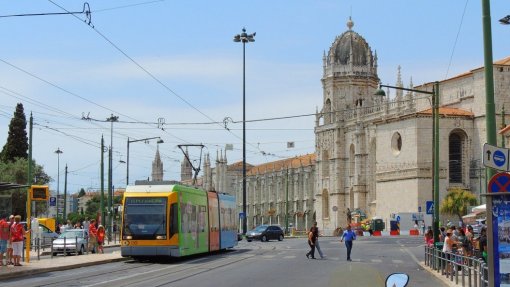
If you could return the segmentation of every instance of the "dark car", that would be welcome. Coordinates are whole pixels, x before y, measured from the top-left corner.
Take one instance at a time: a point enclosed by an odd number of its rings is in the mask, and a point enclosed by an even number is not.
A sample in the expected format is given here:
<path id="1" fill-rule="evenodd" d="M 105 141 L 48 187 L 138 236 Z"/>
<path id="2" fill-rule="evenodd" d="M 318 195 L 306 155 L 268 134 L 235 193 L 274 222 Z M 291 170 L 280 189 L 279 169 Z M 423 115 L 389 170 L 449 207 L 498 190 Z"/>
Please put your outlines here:
<path id="1" fill-rule="evenodd" d="M 282 229 L 278 226 L 274 225 L 260 225 L 254 229 L 247 232 L 245 237 L 249 243 L 253 240 L 257 240 L 266 241 L 273 239 L 281 241 L 284 239 L 284 233 Z"/>

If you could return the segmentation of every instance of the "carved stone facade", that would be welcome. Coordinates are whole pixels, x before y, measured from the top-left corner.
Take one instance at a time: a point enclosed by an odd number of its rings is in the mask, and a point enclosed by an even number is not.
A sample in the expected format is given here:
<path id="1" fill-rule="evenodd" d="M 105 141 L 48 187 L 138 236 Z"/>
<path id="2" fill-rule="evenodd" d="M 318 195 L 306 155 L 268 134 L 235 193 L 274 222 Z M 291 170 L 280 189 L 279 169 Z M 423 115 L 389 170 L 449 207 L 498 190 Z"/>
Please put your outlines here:
<path id="1" fill-rule="evenodd" d="M 431 99 L 429 94 L 406 92 L 398 90 L 392 95 L 388 89 L 385 96 L 375 95 L 380 81 L 377 73 L 378 59 L 362 36 L 353 31 L 354 23 L 349 19 L 347 31 L 336 37 L 328 52 L 323 54 L 323 105 L 315 119 L 315 154 L 309 155 L 247 167 L 247 212 L 248 228 L 263 223 L 286 225 L 285 216 L 288 202 L 288 221 L 298 230 L 306 230 L 315 219 L 324 234 L 332 234 L 334 229 L 347 223 L 347 213 L 358 209 L 370 218 L 377 217 L 382 218 L 388 227 L 392 214 L 425 212 L 426 202 L 432 200 L 432 124 Z M 485 120 L 485 91 L 484 68 L 482 67 L 439 82 L 439 99 L 440 199 L 444 198 L 448 189 L 459 186 L 471 191 L 478 196 L 486 191 L 481 154 L 482 146 L 486 141 Z M 242 212 L 242 162 L 227 165 L 226 154 L 219 153 L 214 169 L 207 154 L 204 164 L 204 177 L 198 182 L 205 188 L 237 195 L 238 211 Z M 494 63 L 494 93 L 498 128 L 505 122 L 503 106 L 510 106 L 510 57 Z M 432 92 L 432 82 L 415 87 L 411 80 L 406 88 Z M 398 66 L 395 86 L 404 87 L 400 68 Z M 502 140 L 508 140 L 510 128 L 502 131 Z M 191 174 L 187 166 L 181 174 Z M 426 224 L 430 224 L 431 218 L 425 216 Z"/>
<path id="2" fill-rule="evenodd" d="M 371 217 L 377 216 L 383 219 L 389 227 L 390 216 L 397 213 L 425 211 L 426 201 L 432 200 L 432 122 L 430 104 L 430 95 L 397 90 L 392 96 L 387 89 L 386 97 L 374 95 L 380 81 L 377 74 L 377 55 L 373 53 L 364 38 L 352 30 L 354 24 L 349 19 L 348 30 L 335 39 L 328 53 L 323 55 L 323 106 L 316 118 L 316 127 L 317 183 L 315 191 L 315 207 L 317 221 L 326 233 L 346 224 L 347 220 L 346 211 L 359 209 Z M 481 149 L 485 139 L 485 96 L 483 67 L 440 82 L 440 130 L 439 134 L 440 150 L 440 198 L 444 198 L 448 189 L 452 187 L 463 187 L 479 195 L 481 184 Z M 510 57 L 494 63 L 495 93 L 496 109 L 500 111 L 503 104 L 509 106 Z M 432 91 L 432 83 L 414 87 L 411 80 L 407 88 L 421 90 Z M 401 70 L 398 66 L 396 87 L 404 87 L 401 77 Z M 336 213 L 332 212 L 334 205 L 338 208 Z"/>

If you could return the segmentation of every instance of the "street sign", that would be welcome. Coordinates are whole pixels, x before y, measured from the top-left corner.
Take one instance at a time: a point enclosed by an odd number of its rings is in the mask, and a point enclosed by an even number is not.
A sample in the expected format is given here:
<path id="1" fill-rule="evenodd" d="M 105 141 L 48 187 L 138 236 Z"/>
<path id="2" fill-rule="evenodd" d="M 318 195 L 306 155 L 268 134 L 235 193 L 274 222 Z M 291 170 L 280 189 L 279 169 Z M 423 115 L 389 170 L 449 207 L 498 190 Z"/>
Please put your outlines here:
<path id="1" fill-rule="evenodd" d="M 400 217 L 398 214 L 396 217 L 396 221 L 399 222 L 400 222 Z"/>
<path id="2" fill-rule="evenodd" d="M 510 174 L 505 172 L 501 172 L 493 176 L 490 180 L 488 186 L 488 192 L 492 192 L 494 193 L 501 192 L 510 192 Z"/>
<path id="3" fill-rule="evenodd" d="M 56 197 L 50 197 L 50 206 L 56 206 Z"/>
<path id="4" fill-rule="evenodd" d="M 240 212 L 239 214 L 239 218 L 242 219 L 246 218 L 245 217 L 245 213 L 244 212 Z"/>
<path id="5" fill-rule="evenodd" d="M 484 166 L 499 170 L 509 171 L 509 167 L 510 149 L 498 147 L 485 143 L 483 147 L 483 152 L 482 157 Z"/>
<path id="6" fill-rule="evenodd" d="M 426 201 L 426 214 L 433 214 L 434 212 L 434 202 L 432 201 Z"/>

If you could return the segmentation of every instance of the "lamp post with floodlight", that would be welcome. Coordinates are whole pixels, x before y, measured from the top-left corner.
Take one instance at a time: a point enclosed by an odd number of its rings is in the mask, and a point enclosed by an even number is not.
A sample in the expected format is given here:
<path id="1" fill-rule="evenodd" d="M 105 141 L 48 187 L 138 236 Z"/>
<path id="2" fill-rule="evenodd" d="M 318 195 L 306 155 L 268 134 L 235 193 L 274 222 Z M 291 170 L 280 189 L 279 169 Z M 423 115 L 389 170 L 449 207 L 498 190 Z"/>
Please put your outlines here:
<path id="1" fill-rule="evenodd" d="M 242 218 L 243 224 L 243 234 L 246 234 L 247 230 L 246 197 L 246 130 L 245 125 L 246 127 L 245 108 L 245 44 L 249 42 L 254 42 L 256 33 L 247 34 L 244 27 L 241 34 L 235 35 L 233 41 L 236 42 L 243 42 L 243 158 L 242 171 L 243 175 L 242 177 L 243 209 L 243 214 Z"/>

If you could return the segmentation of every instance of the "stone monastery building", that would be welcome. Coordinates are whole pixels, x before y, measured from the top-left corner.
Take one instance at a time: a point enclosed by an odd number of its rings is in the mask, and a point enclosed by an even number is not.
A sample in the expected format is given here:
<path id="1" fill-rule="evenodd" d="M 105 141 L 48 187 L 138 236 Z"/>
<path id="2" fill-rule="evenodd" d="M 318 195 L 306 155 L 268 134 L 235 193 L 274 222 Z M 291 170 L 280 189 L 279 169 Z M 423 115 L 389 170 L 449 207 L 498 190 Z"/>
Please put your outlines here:
<path id="1" fill-rule="evenodd" d="M 331 234 L 334 229 L 347 223 L 347 213 L 358 210 L 368 216 L 382 218 L 387 224 L 394 214 L 425 212 L 426 201 L 432 200 L 432 119 L 430 95 L 386 89 L 386 96 L 374 95 L 380 82 L 378 75 L 378 58 L 364 38 L 353 30 L 354 23 L 349 19 L 346 31 L 335 38 L 328 51 L 322 56 L 323 74 L 321 81 L 323 89 L 323 103 L 315 118 L 316 153 L 254 166 L 248 165 L 247 182 L 247 216 L 249 228 L 264 223 L 285 225 L 286 202 L 288 198 L 288 218 L 290 225 L 299 230 L 308 229 L 314 220 L 325 234 Z M 479 67 L 454 77 L 439 82 L 440 201 L 450 188 L 460 188 L 469 190 L 479 197 L 485 190 L 485 178 L 481 156 L 482 146 L 486 142 L 485 117 L 485 90 L 484 67 Z M 218 157 L 215 168 L 211 167 L 209 156 L 205 159 L 202 185 L 212 190 L 221 183 L 221 191 L 237 195 L 239 211 L 242 211 L 242 172 L 240 162 L 227 166 L 226 153 Z M 494 63 L 494 89 L 498 128 L 505 128 L 504 106 L 510 107 L 510 57 Z M 425 83 L 414 87 L 411 78 L 405 86 L 398 66 L 395 86 L 432 92 L 433 83 Z M 430 225 L 431 219 L 425 216 L 426 225 Z"/>

